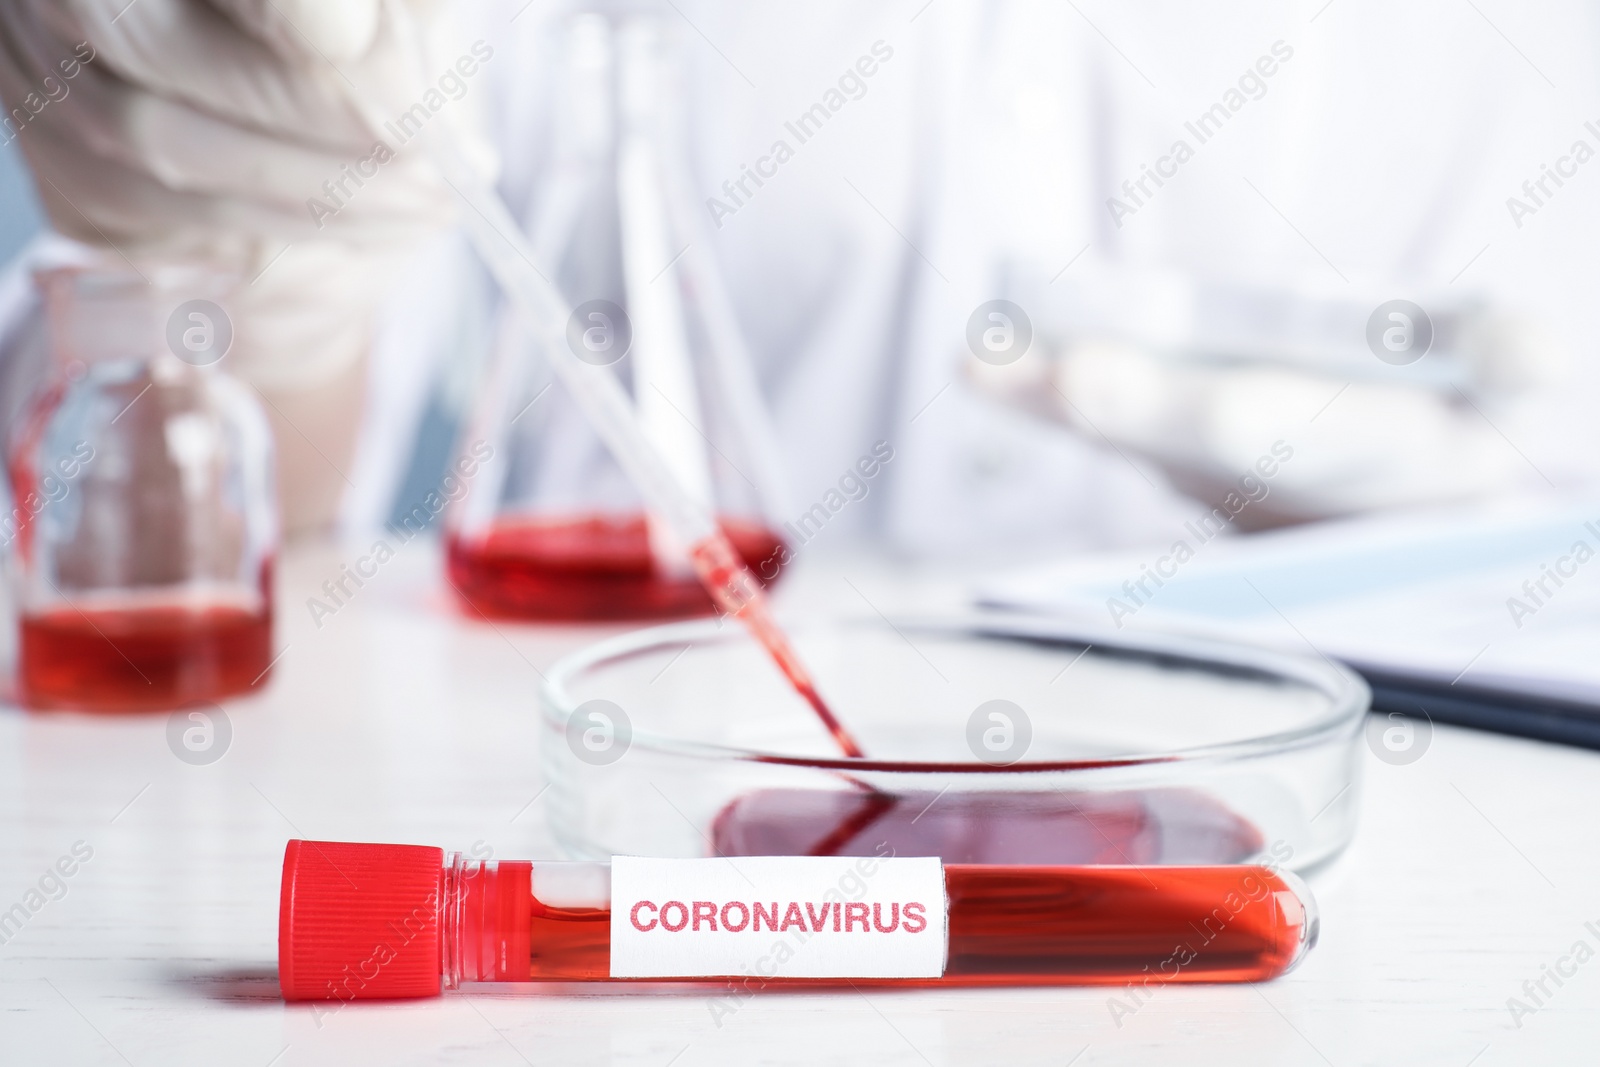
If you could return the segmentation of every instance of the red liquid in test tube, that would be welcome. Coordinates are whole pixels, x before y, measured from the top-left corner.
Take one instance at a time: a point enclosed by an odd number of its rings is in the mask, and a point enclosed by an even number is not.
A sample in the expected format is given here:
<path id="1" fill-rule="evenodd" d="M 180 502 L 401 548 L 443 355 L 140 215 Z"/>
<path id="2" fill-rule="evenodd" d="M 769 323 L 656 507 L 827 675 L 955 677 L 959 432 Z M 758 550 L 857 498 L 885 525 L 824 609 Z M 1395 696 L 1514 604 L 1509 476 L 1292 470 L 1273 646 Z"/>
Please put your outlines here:
<path id="1" fill-rule="evenodd" d="M 459 982 L 600 981 L 613 977 L 611 874 L 608 864 L 469 861 L 426 847 L 292 841 L 286 849 L 280 913 L 279 978 L 286 1000 L 344 1000 L 433 996 Z M 1263 866 L 1163 867 L 989 866 L 950 864 L 941 869 L 947 908 L 941 974 L 905 979 L 764 977 L 731 971 L 680 976 L 687 981 L 737 981 L 749 989 L 860 984 L 930 986 L 1112 985 L 1258 981 L 1279 977 L 1298 962 L 1316 942 L 1318 921 L 1310 892 L 1292 875 Z M 683 930 L 691 913 L 698 936 L 702 906 L 742 932 L 761 897 L 748 901 L 650 902 L 649 923 L 639 923 L 639 907 L 624 910 L 639 928 Z M 827 904 L 795 951 L 805 952 L 812 939 L 873 937 L 870 926 L 828 923 Z M 934 930 L 933 904 L 923 928 Z"/>

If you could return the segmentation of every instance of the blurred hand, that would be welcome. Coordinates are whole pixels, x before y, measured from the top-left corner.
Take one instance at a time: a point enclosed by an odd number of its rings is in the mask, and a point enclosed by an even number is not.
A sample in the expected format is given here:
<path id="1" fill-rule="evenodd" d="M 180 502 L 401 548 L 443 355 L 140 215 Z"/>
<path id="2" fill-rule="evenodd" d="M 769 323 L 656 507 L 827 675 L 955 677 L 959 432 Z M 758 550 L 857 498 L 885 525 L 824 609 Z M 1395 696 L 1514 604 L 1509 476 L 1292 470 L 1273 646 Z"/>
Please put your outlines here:
<path id="1" fill-rule="evenodd" d="M 240 276 L 239 291 L 230 306 L 238 339 L 229 368 L 262 390 L 277 428 L 284 472 L 286 526 L 316 525 L 330 516 L 341 490 L 363 390 L 362 365 L 376 302 L 409 245 L 450 218 L 449 190 L 435 177 L 422 148 L 368 127 L 349 100 L 353 88 L 397 113 L 414 101 L 410 67 L 378 0 L 10 0 L 0 8 L 0 94 L 9 110 L 28 106 L 30 93 L 50 100 L 17 133 L 54 227 L 72 238 L 119 253 L 133 263 L 173 257 L 213 260 Z"/>
<path id="2" fill-rule="evenodd" d="M 1085 344 L 1060 353 L 1045 364 L 1029 390 L 995 389 L 1035 411 L 1069 425 L 1090 439 L 1157 466 L 1176 489 L 1213 507 L 1223 505 L 1230 494 L 1251 497 L 1251 504 L 1236 514 L 1239 527 L 1253 529 L 1383 509 L 1474 498 L 1517 488 L 1525 471 L 1494 427 L 1471 405 L 1432 389 L 1340 380 L 1281 367 L 1177 365 L 1134 348 Z M 1273 473 L 1265 480 L 1258 463 Z"/>
<path id="3" fill-rule="evenodd" d="M 1076 340 L 1042 338 L 1017 362 L 999 367 L 971 360 L 970 377 L 979 389 L 1158 467 L 1176 489 L 1213 506 L 1250 497 L 1235 519 L 1241 528 L 1257 528 L 1386 508 L 1445 502 L 1545 486 L 1542 477 L 1502 434 L 1563 371 L 1562 351 L 1532 328 L 1476 303 L 1440 310 L 1436 326 L 1447 340 L 1419 361 L 1396 367 L 1378 359 L 1362 338 L 1369 303 L 1321 302 L 1287 293 L 1259 293 L 1193 286 L 1179 303 L 1199 309 L 1173 319 L 1186 325 L 1165 338 L 1143 339 L 1122 321 L 1157 320 L 1165 302 L 1134 287 L 1114 284 L 1075 305 L 1078 310 L 1127 304 L 1098 323 L 1079 323 Z M 1207 335 L 1189 328 L 1208 315 L 1230 327 Z M 1228 313 L 1240 305 L 1256 311 L 1246 330 Z"/>

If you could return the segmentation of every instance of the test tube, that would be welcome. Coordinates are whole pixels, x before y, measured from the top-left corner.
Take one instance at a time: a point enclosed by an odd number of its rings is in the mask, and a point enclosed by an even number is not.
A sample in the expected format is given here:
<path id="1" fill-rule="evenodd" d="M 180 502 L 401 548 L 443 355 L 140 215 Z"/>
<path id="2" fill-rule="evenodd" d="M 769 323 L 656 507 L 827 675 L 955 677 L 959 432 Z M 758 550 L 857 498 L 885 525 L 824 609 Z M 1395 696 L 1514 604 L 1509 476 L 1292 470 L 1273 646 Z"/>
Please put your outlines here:
<path id="1" fill-rule="evenodd" d="M 281 892 L 279 974 L 285 1000 L 340 1001 L 436 996 L 465 982 L 585 982 L 647 977 L 635 968 L 620 975 L 612 937 L 618 923 L 648 958 L 702 942 L 706 963 L 648 971 L 649 977 L 734 985 L 746 992 L 834 985 L 974 986 L 1125 985 L 1147 993 L 1167 983 L 1262 981 L 1284 974 L 1317 942 L 1318 910 L 1306 885 L 1289 872 L 1251 865 L 1193 867 L 965 865 L 882 856 L 640 860 L 692 878 L 730 864 L 732 875 L 697 901 L 680 878 L 664 895 L 635 892 L 615 899 L 611 863 L 474 860 L 426 846 L 294 841 L 286 849 Z M 791 914 L 800 929 L 788 930 L 782 894 L 744 876 L 758 864 L 781 873 L 789 868 L 845 872 L 838 894 L 810 894 Z M 908 951 L 934 961 L 933 968 L 890 978 Z M 907 904 L 921 875 L 932 874 L 932 891 Z M 735 967 L 718 948 L 753 945 Z"/>

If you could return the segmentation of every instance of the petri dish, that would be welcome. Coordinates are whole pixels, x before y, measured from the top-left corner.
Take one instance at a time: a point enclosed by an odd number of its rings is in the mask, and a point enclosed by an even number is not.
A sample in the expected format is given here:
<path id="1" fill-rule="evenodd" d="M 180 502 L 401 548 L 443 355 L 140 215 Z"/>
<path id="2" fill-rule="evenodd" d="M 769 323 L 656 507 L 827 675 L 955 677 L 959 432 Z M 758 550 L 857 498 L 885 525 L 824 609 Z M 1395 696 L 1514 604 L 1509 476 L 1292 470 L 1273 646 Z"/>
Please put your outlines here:
<path id="1" fill-rule="evenodd" d="M 824 694 L 861 742 L 869 758 L 847 759 L 742 628 L 721 619 L 653 627 L 601 642 L 559 661 L 541 688 L 541 761 L 551 790 L 547 810 L 556 841 L 571 857 L 850 854 L 937 855 L 952 863 L 1194 864 L 1264 862 L 1305 872 L 1343 850 L 1354 831 L 1360 791 L 1360 737 L 1371 693 L 1355 673 L 1320 659 L 1183 635 L 1123 632 L 1011 615 L 974 615 L 955 618 L 851 619 L 797 625 L 790 633 Z"/>

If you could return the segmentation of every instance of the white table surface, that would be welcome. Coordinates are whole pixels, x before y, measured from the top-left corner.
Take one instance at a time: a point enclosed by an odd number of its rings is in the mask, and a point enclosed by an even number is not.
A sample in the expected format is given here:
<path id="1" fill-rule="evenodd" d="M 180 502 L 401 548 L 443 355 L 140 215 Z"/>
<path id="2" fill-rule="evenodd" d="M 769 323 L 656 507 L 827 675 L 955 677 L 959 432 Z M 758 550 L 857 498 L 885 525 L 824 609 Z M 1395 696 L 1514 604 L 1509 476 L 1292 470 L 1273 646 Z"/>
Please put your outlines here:
<path id="1" fill-rule="evenodd" d="M 407 548 L 346 607 L 314 628 L 304 598 L 358 553 L 326 547 L 295 551 L 283 562 L 278 647 L 287 647 L 266 695 L 227 706 L 234 734 L 225 757 L 208 767 L 184 764 L 167 748 L 167 716 L 99 718 L 0 709 L 0 912 L 17 902 L 80 840 L 94 855 L 0 950 L 0 1063 L 288 1065 L 322 1063 L 629 1064 L 1074 1064 L 1161 1062 L 1298 1065 L 1593 1063 L 1600 1059 L 1600 962 L 1589 960 L 1518 1027 L 1505 1003 L 1581 940 L 1600 951 L 1600 859 L 1600 754 L 1440 727 L 1422 760 L 1399 768 L 1368 758 L 1359 834 L 1347 855 L 1312 880 L 1323 914 L 1322 942 L 1300 969 L 1265 986 L 1165 987 L 1119 1027 L 1107 1007 L 1111 989 L 766 994 L 717 1025 L 706 992 L 622 996 L 601 986 L 530 993 L 501 985 L 423 1002 L 350 1006 L 328 1017 L 277 999 L 275 959 L 279 864 L 288 837 L 396 841 L 464 848 L 483 840 L 503 859 L 556 855 L 544 822 L 533 723 L 539 669 L 606 630 L 485 624 L 461 618 L 439 586 L 433 549 L 419 542 Z M 844 577 L 885 610 L 952 593 L 869 567 L 802 563 L 785 595 L 792 602 L 862 607 Z"/>

